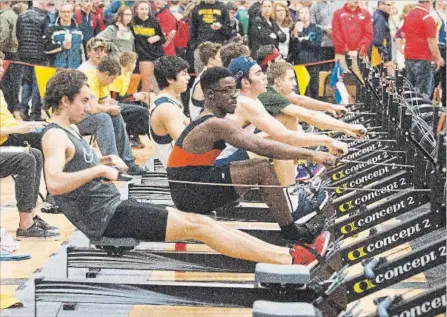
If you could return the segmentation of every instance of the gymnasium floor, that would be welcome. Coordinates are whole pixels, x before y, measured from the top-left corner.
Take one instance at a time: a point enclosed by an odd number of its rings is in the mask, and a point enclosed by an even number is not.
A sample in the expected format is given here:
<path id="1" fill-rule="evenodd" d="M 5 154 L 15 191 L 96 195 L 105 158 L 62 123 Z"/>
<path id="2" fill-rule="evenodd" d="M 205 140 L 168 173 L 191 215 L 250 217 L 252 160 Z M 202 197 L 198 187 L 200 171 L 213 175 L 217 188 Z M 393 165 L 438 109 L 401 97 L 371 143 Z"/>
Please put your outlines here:
<path id="1" fill-rule="evenodd" d="M 24 307 L 7 309 L 0 312 L 0 316 L 29 317 L 34 316 L 33 279 L 40 276 L 44 277 L 65 278 L 65 248 L 70 245 L 87 246 L 88 242 L 84 235 L 75 229 L 62 214 L 57 215 L 41 214 L 50 224 L 60 227 L 61 236 L 60 241 L 21 242 L 17 253 L 30 253 L 33 258 L 29 260 L 14 262 L 0 262 L 0 292 L 14 295 L 23 302 Z M 50 304 L 46 303 L 39 306 L 39 317 L 68 316 L 111 316 L 115 317 L 190 316 L 251 316 L 251 309 L 225 308 L 164 307 L 160 306 L 147 306 L 80 304 L 75 311 L 63 311 L 58 304 Z M 114 282 L 156 280 L 185 280 L 192 279 L 215 280 L 224 279 L 229 280 L 252 279 L 252 274 L 237 275 L 233 274 L 219 274 L 168 272 L 111 272 L 98 275 L 98 279 L 106 279 Z M 420 292 L 441 282 L 440 276 L 445 277 L 445 266 L 443 266 L 412 278 L 396 285 L 391 289 L 385 290 L 362 299 L 361 306 L 363 311 L 362 316 L 374 311 L 375 307 L 372 301 L 375 297 L 399 293 L 404 293 L 411 289 L 416 289 L 407 296 L 414 296 Z M 0 205 L 1 225 L 14 235 L 18 224 L 18 214 L 15 205 L 13 182 L 11 178 L 0 179 Z M 146 139 L 146 149 L 133 151 L 139 164 L 143 164 L 150 155 L 150 142 Z M 421 245 L 424 241 L 416 241 L 411 246 L 407 244 L 387 252 L 392 254 L 399 248 L 404 250 L 392 256 L 399 256 L 405 253 L 411 252 L 411 248 Z M 85 271 L 72 269 L 69 276 L 83 278 Z M 349 269 L 349 276 L 359 272 L 362 268 L 358 265 Z M 427 241 L 432 240 L 437 233 L 423 238 Z M 429 205 L 425 205 L 419 208 L 426 210 Z M 154 244 L 163 249 L 164 244 Z M 41 192 L 45 192 L 43 185 Z M 357 238 L 365 237 L 362 235 Z"/>

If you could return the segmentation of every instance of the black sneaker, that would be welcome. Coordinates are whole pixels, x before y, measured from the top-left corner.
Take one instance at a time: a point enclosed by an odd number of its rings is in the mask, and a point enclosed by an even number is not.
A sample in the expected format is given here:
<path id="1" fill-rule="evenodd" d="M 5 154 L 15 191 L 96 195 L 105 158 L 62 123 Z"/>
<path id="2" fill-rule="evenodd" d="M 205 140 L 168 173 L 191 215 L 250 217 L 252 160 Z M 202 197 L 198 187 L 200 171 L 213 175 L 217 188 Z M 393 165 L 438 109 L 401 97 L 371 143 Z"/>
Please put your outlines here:
<path id="1" fill-rule="evenodd" d="M 305 223 L 309 221 L 324 210 L 330 201 L 328 192 L 324 190 L 320 190 L 317 194 L 312 197 L 307 197 L 305 191 L 301 191 L 298 196 L 298 206 L 296 210 L 292 214 L 293 220 L 299 224 Z"/>
<path id="2" fill-rule="evenodd" d="M 20 241 L 21 240 L 59 240 L 60 236 L 59 233 L 53 231 L 47 230 L 39 226 L 37 222 L 33 222 L 35 223 L 29 228 L 25 230 L 23 229 L 17 229 L 16 234 L 16 239 Z"/>
<path id="3" fill-rule="evenodd" d="M 298 224 L 294 223 L 293 230 L 287 230 L 287 232 L 283 231 L 284 236 L 286 240 L 305 243 L 309 244 L 314 242 L 315 240 L 324 229 L 324 221 L 314 224 Z"/>
<path id="4" fill-rule="evenodd" d="M 129 166 L 129 168 L 127 172 L 127 174 L 132 175 L 144 175 L 148 173 L 149 171 L 145 168 L 143 168 L 136 164 Z"/>
<path id="5" fill-rule="evenodd" d="M 59 228 L 54 226 L 49 225 L 49 224 L 37 215 L 32 219 L 40 226 L 40 227 L 46 230 L 57 232 L 59 232 Z"/>

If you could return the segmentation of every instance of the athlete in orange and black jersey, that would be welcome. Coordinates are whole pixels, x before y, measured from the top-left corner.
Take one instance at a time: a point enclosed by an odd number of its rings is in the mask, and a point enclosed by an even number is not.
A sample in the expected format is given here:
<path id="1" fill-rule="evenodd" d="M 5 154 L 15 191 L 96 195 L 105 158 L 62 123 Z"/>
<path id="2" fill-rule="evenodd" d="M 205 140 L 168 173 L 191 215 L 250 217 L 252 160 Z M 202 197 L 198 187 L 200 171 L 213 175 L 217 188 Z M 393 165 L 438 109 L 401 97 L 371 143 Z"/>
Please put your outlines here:
<path id="1" fill-rule="evenodd" d="M 201 77 L 201 84 L 205 98 L 204 109 L 200 116 L 183 131 L 170 155 L 167 170 L 173 202 L 177 208 L 184 211 L 199 213 L 207 213 L 234 201 L 248 190 L 250 186 L 259 188 L 262 197 L 280 227 L 285 239 L 308 243 L 312 243 L 321 232 L 323 228 L 324 222 L 313 224 L 295 224 L 291 214 L 292 210 L 284 190 L 279 186 L 279 182 L 272 164 L 266 159 L 252 159 L 235 162 L 218 167 L 214 166 L 214 162 L 226 143 L 255 153 L 261 156 L 277 159 L 309 159 L 323 162 L 336 159 L 331 154 L 304 149 L 261 138 L 246 131 L 229 119 L 225 119 L 225 115 L 235 113 L 239 91 L 236 87 L 236 82 L 227 68 L 213 67 L 206 70 Z M 230 184 L 250 185 L 248 186 L 228 185 Z M 327 233 L 323 240 L 327 242 Z M 173 181 L 182 181 L 186 183 L 178 183 Z"/>
<path id="2" fill-rule="evenodd" d="M 167 167 L 168 179 L 193 182 L 214 183 L 231 184 L 231 179 L 229 166 L 218 167 L 214 167 L 215 160 L 226 146 L 225 141 L 221 140 L 216 141 L 211 149 L 203 153 L 196 154 L 183 150 L 183 142 L 187 135 L 197 126 L 211 118 L 215 118 L 215 115 L 206 115 L 197 119 L 188 125 L 176 142 L 174 147 L 171 152 Z M 192 212 L 207 213 L 234 201 L 240 197 L 231 186 L 213 186 L 175 183 L 170 183 L 171 195 L 175 204 L 180 210 Z"/>

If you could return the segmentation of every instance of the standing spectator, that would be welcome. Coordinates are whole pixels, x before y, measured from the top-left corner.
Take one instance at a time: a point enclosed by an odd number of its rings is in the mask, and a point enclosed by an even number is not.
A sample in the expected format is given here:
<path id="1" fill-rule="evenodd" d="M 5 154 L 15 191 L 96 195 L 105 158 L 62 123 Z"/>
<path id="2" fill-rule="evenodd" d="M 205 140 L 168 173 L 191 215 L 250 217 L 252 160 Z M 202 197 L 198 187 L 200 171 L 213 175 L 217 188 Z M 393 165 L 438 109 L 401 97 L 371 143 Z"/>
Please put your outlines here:
<path id="1" fill-rule="evenodd" d="M 310 16 L 310 8 L 304 5 L 299 11 L 299 19 L 296 23 L 291 36 L 289 60 L 293 64 L 306 64 L 320 61 L 320 49 L 322 42 L 323 34 L 323 30 L 314 23 L 311 23 Z M 315 99 L 318 97 L 319 83 L 319 74 L 320 68 L 318 64 L 313 66 L 306 66 L 310 76 L 310 81 L 306 93 L 306 95 Z"/>
<path id="2" fill-rule="evenodd" d="M 435 2 L 435 11 L 438 19 L 437 23 L 438 33 L 438 44 L 441 55 L 445 61 L 446 57 L 446 47 L 447 25 L 446 21 L 447 11 L 447 0 L 439 0 Z M 435 88 L 441 83 L 442 94 L 444 100 L 445 100 L 446 90 L 446 69 L 444 65 L 435 75 Z M 445 106 L 445 101 L 443 105 Z"/>
<path id="3" fill-rule="evenodd" d="M 248 29 L 247 33 L 248 43 L 249 47 L 251 47 L 252 37 L 251 32 L 252 28 L 252 24 L 256 17 L 259 17 L 261 14 L 261 7 L 262 1 L 260 0 L 259 1 L 255 1 L 248 10 L 248 16 L 249 14 L 248 23 Z"/>
<path id="4" fill-rule="evenodd" d="M 92 11 L 93 19 L 98 21 L 99 25 L 99 32 L 104 30 L 105 29 L 104 10 L 104 0 L 93 0 L 93 9 Z"/>
<path id="5" fill-rule="evenodd" d="M 54 3 L 46 1 L 35 1 L 33 7 L 18 17 L 17 24 L 17 37 L 19 45 L 18 50 L 18 57 L 20 61 L 32 64 L 43 65 L 47 65 L 47 57 L 44 51 L 45 33 L 49 25 L 48 9 L 54 7 Z M 32 97 L 31 121 L 35 121 L 42 120 L 41 115 L 41 107 L 42 109 L 41 99 L 33 66 L 22 66 L 20 75 L 14 77 L 13 87 L 19 90 L 21 85 L 22 78 L 31 89 Z M 29 120 L 29 106 L 27 102 L 30 99 L 22 94 L 22 102 L 18 105 L 13 106 L 16 115 L 25 120 Z"/>
<path id="6" fill-rule="evenodd" d="M 131 25 L 133 13 L 131 7 L 123 6 L 119 8 L 115 15 L 113 24 L 106 27 L 106 29 L 98 34 L 97 37 L 98 38 L 108 41 L 109 45 L 109 50 L 115 58 L 119 59 L 120 53 L 125 52 L 131 52 L 135 51 L 134 36 L 131 29 Z"/>
<path id="7" fill-rule="evenodd" d="M 110 4 L 104 9 L 104 19 L 107 24 L 112 23 L 115 14 L 122 6 L 126 6 L 131 7 L 134 5 L 135 1 L 131 0 L 112 0 Z"/>
<path id="8" fill-rule="evenodd" d="M 239 0 L 239 5 L 238 9 L 236 13 L 236 19 L 242 24 L 244 33 L 246 36 L 248 33 L 249 19 L 249 15 L 248 10 L 251 6 L 252 2 L 248 0 L 241 0 L 240 2 Z"/>
<path id="9" fill-rule="evenodd" d="M 251 53 L 253 57 L 256 57 L 257 52 L 260 46 L 265 45 L 273 44 L 277 48 L 279 47 L 279 43 L 282 43 L 286 41 L 286 36 L 275 21 L 273 19 L 273 1 L 263 1 L 261 9 L 261 16 L 256 17 L 253 22 L 251 31 L 252 40 L 250 43 Z"/>
<path id="10" fill-rule="evenodd" d="M 413 86 L 417 87 L 421 92 L 431 96 L 434 89 L 434 80 L 435 68 L 431 65 L 434 60 L 437 71 L 446 64 L 440 53 L 438 47 L 435 21 L 429 12 L 431 5 L 431 1 L 420 1 L 408 14 L 404 19 L 404 23 L 402 29 L 403 34 L 406 41 L 404 54 L 406 59 L 405 64 L 407 77 Z"/>
<path id="11" fill-rule="evenodd" d="M 415 5 L 413 4 L 408 4 L 403 7 L 400 17 L 399 27 L 396 32 L 394 42 L 395 40 L 396 52 L 396 60 L 398 69 L 403 70 L 405 69 L 405 59 L 404 54 L 405 40 L 403 37 L 402 31 L 402 27 L 404 22 L 404 18 L 411 10 Z"/>
<path id="12" fill-rule="evenodd" d="M 290 15 L 290 12 L 288 8 L 284 3 L 280 2 L 275 5 L 275 9 L 273 17 L 276 22 L 280 28 L 286 36 L 286 41 L 279 44 L 279 50 L 283 58 L 285 59 L 288 57 L 290 40 L 291 27 L 293 26 L 293 21 Z"/>
<path id="13" fill-rule="evenodd" d="M 16 25 L 18 16 L 10 7 L 12 1 L 0 1 L 0 49 L 4 54 L 6 60 L 14 61 L 17 60 L 17 56 L 18 42 L 16 34 Z M 19 65 L 14 64 L 10 64 L 5 74 L 0 87 L 5 93 L 6 102 L 10 111 L 13 112 L 16 105 L 19 104 L 19 90 L 14 85 L 14 77 L 21 76 L 19 75 L 21 68 Z"/>
<path id="14" fill-rule="evenodd" d="M 97 17 L 92 13 L 93 7 L 93 0 L 81 0 L 79 9 L 75 10 L 75 16 L 76 22 L 79 28 L 83 34 L 83 42 L 84 50 L 85 52 L 87 42 L 97 34 L 99 33 L 99 23 Z"/>
<path id="15" fill-rule="evenodd" d="M 58 19 L 59 14 L 58 9 L 57 9 L 54 1 L 48 1 L 47 4 L 47 10 L 49 21 L 49 26 L 53 26 L 56 22 L 57 17 Z M 33 6 L 35 6 L 35 0 L 33 3 Z"/>
<path id="16" fill-rule="evenodd" d="M 139 68 L 142 79 L 142 92 L 146 93 L 149 96 L 154 69 L 154 61 L 158 58 L 165 55 L 162 46 L 166 41 L 160 25 L 156 19 L 149 15 L 149 5 L 147 1 L 136 1 L 134 7 L 134 17 L 132 29 L 135 39 L 135 48 L 139 61 Z M 151 101 L 147 100 L 145 101 L 148 103 Z"/>
<path id="17" fill-rule="evenodd" d="M 163 46 L 164 51 L 165 55 L 170 56 L 175 56 L 176 52 L 174 39 L 176 35 L 177 31 L 177 24 L 178 26 L 177 18 L 173 15 L 169 9 L 168 4 L 166 0 L 160 1 L 155 1 L 156 11 L 155 17 L 158 21 L 166 39 L 166 43 Z"/>
<path id="18" fill-rule="evenodd" d="M 16 35 L 16 26 L 18 15 L 11 9 L 11 1 L 2 0 L 0 3 L 0 49 L 4 54 L 6 60 L 15 60 L 17 55 L 18 43 Z"/>
<path id="19" fill-rule="evenodd" d="M 213 0 L 205 0 L 197 5 L 192 12 L 190 23 L 190 47 L 191 51 L 194 51 L 194 66 L 196 73 L 200 73 L 202 71 L 203 67 L 200 62 L 197 48 L 199 44 L 207 41 L 222 44 L 230 38 L 231 32 L 229 15 L 225 5 L 219 1 Z"/>
<path id="20" fill-rule="evenodd" d="M 379 1 L 377 10 L 373 13 L 373 38 L 371 50 L 371 62 L 374 67 L 383 63 L 387 70 L 389 75 L 393 74 L 394 70 L 392 60 L 392 40 L 390 28 L 388 21 L 389 21 L 391 10 L 393 5 L 391 1 Z"/>
<path id="21" fill-rule="evenodd" d="M 332 35 L 335 49 L 336 59 L 340 61 L 340 64 L 344 72 L 349 72 L 345 58 L 345 54 L 349 55 L 353 62 L 353 68 L 359 72 L 357 64 L 357 56 L 359 55 L 363 57 L 367 55 L 369 47 L 372 41 L 373 35 L 372 17 L 368 11 L 359 7 L 359 2 L 356 0 L 347 0 L 345 5 L 341 8 L 335 11 L 332 21 Z"/>
<path id="22" fill-rule="evenodd" d="M 230 23 L 231 32 L 230 39 L 237 38 L 238 38 L 242 39 L 245 35 L 242 23 L 236 18 L 236 14 L 238 9 L 235 3 L 231 2 L 227 2 L 227 9 L 229 13 Z"/>
<path id="23" fill-rule="evenodd" d="M 83 35 L 73 18 L 73 6 L 70 4 L 66 4 L 61 7 L 59 11 L 60 15 L 56 21 L 54 26 L 51 26 L 47 31 L 46 38 L 45 53 L 52 57 L 51 65 L 60 68 L 72 68 L 74 69 L 79 67 L 82 61 L 83 51 Z"/>
<path id="24" fill-rule="evenodd" d="M 335 52 L 334 45 L 332 39 L 332 21 L 335 11 L 343 6 L 343 2 L 335 0 L 321 0 L 323 1 L 314 2 L 311 7 L 311 21 L 319 26 L 324 31 L 322 44 L 320 56 L 323 61 L 329 60 L 333 60 L 335 56 Z M 331 70 L 334 64 L 335 63 L 328 63 L 320 66 L 322 70 Z"/>

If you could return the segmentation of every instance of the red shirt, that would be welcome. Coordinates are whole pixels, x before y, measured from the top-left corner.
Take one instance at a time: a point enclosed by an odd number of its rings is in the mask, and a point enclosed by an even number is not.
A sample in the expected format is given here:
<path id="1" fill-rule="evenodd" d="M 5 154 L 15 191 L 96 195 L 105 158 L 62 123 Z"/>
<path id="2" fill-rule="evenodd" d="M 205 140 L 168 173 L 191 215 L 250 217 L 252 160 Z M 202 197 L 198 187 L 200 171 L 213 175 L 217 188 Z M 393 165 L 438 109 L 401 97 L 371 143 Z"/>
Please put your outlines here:
<path id="1" fill-rule="evenodd" d="M 156 14 L 155 17 L 159 22 L 161 28 L 166 38 L 172 30 L 177 30 L 177 20 L 174 15 L 170 12 L 169 8 L 166 7 Z M 172 39 L 170 42 L 166 42 L 163 46 L 164 51 L 166 56 L 175 56 L 176 54 L 174 42 Z"/>
<path id="2" fill-rule="evenodd" d="M 345 6 L 335 11 L 332 20 L 332 37 L 336 54 L 344 54 L 349 51 L 355 51 L 362 50 L 366 52 L 372 42 L 373 36 L 373 26 L 371 14 L 366 10 L 358 7 L 353 11 L 345 4 Z"/>
<path id="3" fill-rule="evenodd" d="M 421 60 L 427 60 L 432 61 L 433 59 L 431 52 L 430 52 L 427 40 L 429 38 L 436 38 L 436 24 L 434 18 L 430 15 L 428 10 L 420 5 L 416 5 L 407 15 L 404 19 L 404 23 L 401 31 L 404 33 L 404 38 L 406 39 L 404 55 L 406 59 Z"/>

